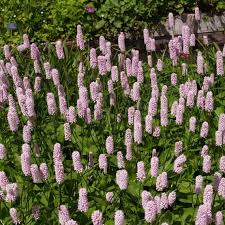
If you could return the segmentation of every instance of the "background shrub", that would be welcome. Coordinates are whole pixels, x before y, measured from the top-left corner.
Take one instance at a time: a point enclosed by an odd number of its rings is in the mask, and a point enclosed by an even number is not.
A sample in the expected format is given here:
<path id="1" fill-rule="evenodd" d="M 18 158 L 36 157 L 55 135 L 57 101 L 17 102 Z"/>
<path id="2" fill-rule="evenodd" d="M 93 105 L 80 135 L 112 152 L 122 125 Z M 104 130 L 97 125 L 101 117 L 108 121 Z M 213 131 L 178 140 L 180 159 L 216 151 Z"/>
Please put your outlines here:
<path id="1" fill-rule="evenodd" d="M 50 41 L 59 38 L 73 38 L 75 33 L 74 29 L 77 24 L 82 24 L 89 39 L 101 34 L 107 36 L 115 35 L 120 31 L 130 32 L 134 35 L 139 34 L 146 27 L 153 29 L 157 27 L 167 16 L 171 11 L 175 14 L 179 14 L 193 12 L 193 9 L 196 5 L 196 1 L 192 0 L 142 0 L 96 0 L 92 1 L 80 0 L 47 0 L 49 1 L 42 0 L 38 1 L 32 0 L 1 0 L 0 5 L 1 10 L 0 17 L 0 29 L 1 43 L 10 42 L 18 43 L 20 37 L 22 33 L 27 33 L 32 37 L 32 41 Z M 208 13 L 219 13 L 225 9 L 225 2 L 220 0 L 203 0 L 198 2 L 200 9 Z M 17 29 L 10 32 L 7 28 L 10 23 L 17 23 Z M 84 8 L 88 6 L 94 8 L 94 13 L 88 13 Z"/>

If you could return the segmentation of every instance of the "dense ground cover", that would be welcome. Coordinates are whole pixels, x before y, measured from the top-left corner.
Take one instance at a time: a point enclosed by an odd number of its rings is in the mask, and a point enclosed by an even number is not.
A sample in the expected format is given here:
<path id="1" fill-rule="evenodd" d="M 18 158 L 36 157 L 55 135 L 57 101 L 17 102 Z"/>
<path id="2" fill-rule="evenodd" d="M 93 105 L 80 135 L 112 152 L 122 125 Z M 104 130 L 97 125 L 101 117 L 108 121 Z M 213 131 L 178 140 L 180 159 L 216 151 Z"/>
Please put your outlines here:
<path id="1" fill-rule="evenodd" d="M 215 44 L 208 44 L 206 36 L 203 40 L 196 40 L 189 27 L 184 24 L 182 36 L 172 38 L 167 48 L 161 52 L 156 52 L 154 39 L 145 28 L 144 37 L 147 51 L 142 55 L 137 49 L 126 49 L 124 32 L 118 35 L 118 45 L 112 45 L 102 35 L 99 39 L 99 46 L 95 49 L 85 44 L 81 27 L 77 26 L 76 45 L 67 47 L 66 42 L 58 41 L 53 45 L 39 46 L 30 43 L 27 35 L 23 35 L 23 44 L 13 48 L 5 45 L 1 53 L 0 70 L 0 99 L 1 103 L 0 130 L 0 220 L 2 224 L 74 224 L 115 225 L 130 224 L 221 224 L 221 218 L 224 213 L 225 185 L 225 158 L 224 154 L 225 134 L 225 119 L 224 64 L 223 59 L 225 52 Z M 171 33 L 173 28 L 173 16 L 169 14 Z M 196 11 L 196 19 L 199 19 Z"/>

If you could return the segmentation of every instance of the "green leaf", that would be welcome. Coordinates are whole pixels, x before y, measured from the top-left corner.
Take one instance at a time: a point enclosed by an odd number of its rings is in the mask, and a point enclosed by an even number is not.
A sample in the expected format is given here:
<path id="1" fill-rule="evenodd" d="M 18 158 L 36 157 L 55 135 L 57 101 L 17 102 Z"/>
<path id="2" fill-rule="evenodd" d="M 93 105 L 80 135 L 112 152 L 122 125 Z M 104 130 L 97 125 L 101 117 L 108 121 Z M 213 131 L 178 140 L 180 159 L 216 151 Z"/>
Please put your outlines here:
<path id="1" fill-rule="evenodd" d="M 98 29 L 102 28 L 105 24 L 105 20 L 100 20 L 100 22 L 99 20 L 95 26 L 96 29 Z"/>

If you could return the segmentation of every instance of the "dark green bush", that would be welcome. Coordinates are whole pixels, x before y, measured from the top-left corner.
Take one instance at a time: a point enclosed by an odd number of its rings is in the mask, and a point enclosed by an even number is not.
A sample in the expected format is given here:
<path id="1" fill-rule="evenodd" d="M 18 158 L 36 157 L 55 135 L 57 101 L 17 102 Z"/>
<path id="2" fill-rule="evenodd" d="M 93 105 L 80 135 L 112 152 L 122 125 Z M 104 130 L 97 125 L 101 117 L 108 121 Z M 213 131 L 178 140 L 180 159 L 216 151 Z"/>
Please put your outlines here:
<path id="1" fill-rule="evenodd" d="M 18 43 L 22 33 L 27 33 L 32 37 L 32 41 L 50 41 L 59 38 L 73 38 L 75 35 L 75 28 L 77 24 L 82 24 L 88 38 L 92 38 L 101 34 L 108 36 L 116 35 L 120 31 L 125 31 L 130 32 L 135 35 L 140 33 L 144 27 L 155 29 L 160 22 L 164 20 L 171 10 L 175 15 L 178 14 L 193 12 L 193 8 L 197 5 L 195 0 L 96 0 L 92 1 L 80 0 L 30 0 L 2 0 L 0 3 L 0 31 L 1 43 L 8 42 Z M 198 2 L 200 8 L 208 13 L 219 13 L 225 9 L 225 2 L 220 0 L 203 0 Z M 17 29 L 13 31 L 9 31 L 7 27 L 11 23 L 17 23 Z M 95 8 L 95 13 L 88 13 L 85 9 L 86 6 L 91 6 Z"/>

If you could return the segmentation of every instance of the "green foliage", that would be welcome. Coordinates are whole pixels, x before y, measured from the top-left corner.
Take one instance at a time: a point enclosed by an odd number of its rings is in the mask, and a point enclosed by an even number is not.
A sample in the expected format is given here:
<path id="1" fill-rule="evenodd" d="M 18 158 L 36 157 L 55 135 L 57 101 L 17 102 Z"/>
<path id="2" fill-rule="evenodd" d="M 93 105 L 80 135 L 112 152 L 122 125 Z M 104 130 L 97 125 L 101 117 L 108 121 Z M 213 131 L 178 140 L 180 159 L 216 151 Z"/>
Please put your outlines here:
<path id="1" fill-rule="evenodd" d="M 24 33 L 28 33 L 34 42 L 40 41 L 42 42 L 55 40 L 60 37 L 73 39 L 75 33 L 76 25 L 80 24 L 84 27 L 86 34 L 90 39 L 101 34 L 108 36 L 115 35 L 121 31 L 131 32 L 134 36 L 141 33 L 143 28 L 147 27 L 153 29 L 157 28 L 161 21 L 166 18 L 169 12 L 173 12 L 175 14 L 179 14 L 192 12 L 196 4 L 194 0 L 181 0 L 177 1 L 173 0 L 98 0 L 91 1 L 83 0 L 42 0 L 38 1 L 34 0 L 2 0 L 0 3 L 0 36 L 1 38 L 0 43 L 10 42 L 19 43 L 19 37 Z M 214 13 L 224 11 L 225 7 L 224 1 L 218 0 L 211 1 L 205 0 L 201 0 L 198 4 L 201 9 L 208 13 Z M 7 27 L 9 23 L 17 23 L 17 29 L 12 32 L 7 31 Z M 96 10 L 93 14 L 85 11 L 85 6 L 92 6 Z"/>
<path id="2" fill-rule="evenodd" d="M 109 94 L 107 90 L 107 82 L 110 77 L 110 73 L 104 76 L 100 76 L 97 71 L 90 68 L 88 51 L 80 51 L 73 46 L 69 48 L 64 44 L 65 57 L 62 61 L 57 59 L 54 47 L 50 43 L 45 49 L 41 48 L 41 70 L 42 86 L 40 92 L 34 92 L 35 109 L 37 113 L 32 134 L 31 149 L 32 163 L 40 164 L 46 162 L 49 169 L 49 178 L 42 183 L 34 184 L 31 177 L 25 177 L 21 170 L 20 158 L 23 141 L 22 133 L 23 127 L 27 122 L 27 117 L 23 115 L 17 102 L 16 104 L 20 119 L 19 129 L 14 133 L 10 131 L 7 121 L 8 104 L 2 105 L 0 113 L 0 143 L 4 144 L 7 150 L 6 158 L 0 161 L 0 171 L 5 171 L 10 181 L 19 183 L 19 195 L 16 202 L 11 203 L 0 201 L 0 220 L 4 224 L 11 224 L 8 209 L 13 206 L 19 211 L 19 215 L 23 224 L 58 224 L 58 208 L 60 204 L 65 204 L 69 209 L 71 218 L 77 220 L 78 224 L 91 225 L 91 213 L 98 209 L 102 211 L 104 216 L 104 225 L 114 225 L 114 213 L 118 208 L 124 211 L 126 220 L 125 224 L 147 225 L 144 219 L 144 212 L 141 205 L 141 191 L 146 190 L 151 192 L 153 196 L 162 194 L 155 190 L 156 179 L 150 176 L 150 160 L 153 148 L 157 148 L 157 155 L 160 160 L 159 173 L 167 170 L 169 184 L 166 190 L 167 194 L 175 189 L 177 195 L 177 199 L 174 205 L 157 216 L 156 224 L 164 223 L 182 225 L 193 224 L 198 207 L 202 204 L 202 193 L 197 195 L 194 190 L 196 176 L 200 174 L 204 177 L 204 186 L 212 183 L 212 175 L 218 168 L 219 159 L 224 153 L 224 147 L 215 146 L 215 132 L 217 128 L 219 115 L 224 112 L 225 99 L 224 88 L 225 76 L 215 77 L 215 83 L 212 88 L 214 99 L 214 110 L 211 114 L 201 110 L 196 106 L 192 109 L 186 108 L 184 115 L 184 123 L 180 126 L 176 125 L 174 117 L 170 115 L 168 127 L 161 127 L 161 133 L 160 138 L 155 138 L 144 131 L 144 119 L 148 111 L 148 104 L 152 90 L 150 83 L 150 69 L 146 62 L 143 63 L 145 80 L 141 87 L 141 101 L 138 107 L 142 114 L 143 134 L 143 143 L 139 145 L 133 144 L 132 148 L 133 154 L 133 160 L 125 162 L 129 177 L 129 183 L 127 191 L 121 191 L 116 183 L 115 175 L 117 170 L 116 153 L 121 150 L 126 155 L 126 148 L 124 144 L 125 129 L 134 127 L 127 124 L 128 119 L 127 112 L 128 107 L 132 106 L 136 107 L 136 103 L 132 102 L 123 92 L 120 82 L 114 82 L 114 88 L 116 95 L 116 103 L 113 108 L 109 103 Z M 58 104 L 57 88 L 53 84 L 52 80 L 46 80 L 43 65 L 46 60 L 50 62 L 51 66 L 59 70 L 60 80 L 65 90 L 68 106 L 75 106 L 78 98 L 78 89 L 77 84 L 79 63 L 84 61 L 85 69 L 85 87 L 89 87 L 90 83 L 98 78 L 102 83 L 104 111 L 102 121 L 93 120 L 90 125 L 86 124 L 83 119 L 78 117 L 76 123 L 71 124 L 72 136 L 71 141 L 65 141 L 63 128 L 65 117 L 58 112 L 54 115 L 50 116 L 47 109 L 46 96 L 49 91 L 54 93 Z M 192 51 L 187 60 L 179 59 L 178 66 L 173 66 L 167 54 L 152 53 L 154 66 L 159 58 L 163 58 L 164 68 L 162 72 L 157 71 L 157 78 L 161 94 L 163 84 L 168 86 L 168 98 L 169 110 L 174 100 L 179 100 L 179 85 L 187 80 L 197 79 L 198 88 L 202 86 L 204 77 L 196 73 L 196 50 Z M 35 76 L 29 50 L 21 53 L 13 49 L 14 55 L 18 63 L 18 71 L 21 78 L 27 75 L 33 88 Z M 63 163 L 65 171 L 65 182 L 60 185 L 56 183 L 52 154 L 55 142 L 61 143 L 63 155 Z M 114 154 L 107 156 L 109 167 L 106 175 L 98 167 L 98 155 L 106 152 L 105 141 L 108 135 L 112 135 L 114 139 Z M 173 164 L 175 159 L 174 150 L 174 142 L 183 140 L 183 152 L 187 158 L 184 169 L 179 175 L 173 171 Z M 94 167 L 85 169 L 83 173 L 79 174 L 74 171 L 71 155 L 74 150 L 80 151 L 83 166 L 88 165 L 88 153 L 93 151 L 94 159 Z M 205 75 L 209 75 L 216 72 L 215 57 L 216 48 L 212 46 L 201 49 L 208 68 Z M 209 145 L 209 153 L 212 157 L 212 166 L 211 173 L 207 174 L 202 171 L 202 159 L 200 155 L 200 150 L 205 143 Z M 78 192 L 81 187 L 87 188 L 88 193 L 89 209 L 86 213 L 82 213 L 77 210 Z M 142 182 L 138 182 L 136 178 L 136 165 L 137 161 L 145 161 L 146 179 Z M 207 139 L 199 137 L 202 121 L 208 121 L 210 126 L 209 133 Z M 36 221 L 30 216 L 33 204 L 38 204 L 42 210 L 40 220 Z M 214 195 L 213 216 L 217 210 L 224 210 L 223 205 L 224 200 L 220 200 L 216 191 Z M 191 134 L 188 130 L 190 116 L 197 116 L 196 132 Z M 177 86 L 171 86 L 170 75 L 174 71 L 178 76 L 178 82 Z M 111 190 L 114 194 L 114 201 L 110 205 L 105 198 L 105 193 Z M 9 91 L 17 100 L 11 77 L 7 75 L 11 89 Z M 188 75 L 183 77 L 181 65 L 185 62 L 188 66 Z M 160 124 L 160 110 L 154 118 L 154 124 Z M 112 65 L 118 65 L 117 54 L 113 58 Z M 129 76 L 129 86 L 133 85 L 135 78 Z M 92 113 L 94 109 L 94 104 L 90 99 L 89 103 Z M 126 53 L 126 57 L 132 57 L 129 49 Z M 116 117 L 120 112 L 121 118 L 119 123 Z M 38 145 L 40 154 L 36 154 L 36 145 Z M 6 64 L 7 60 L 2 57 Z"/>

